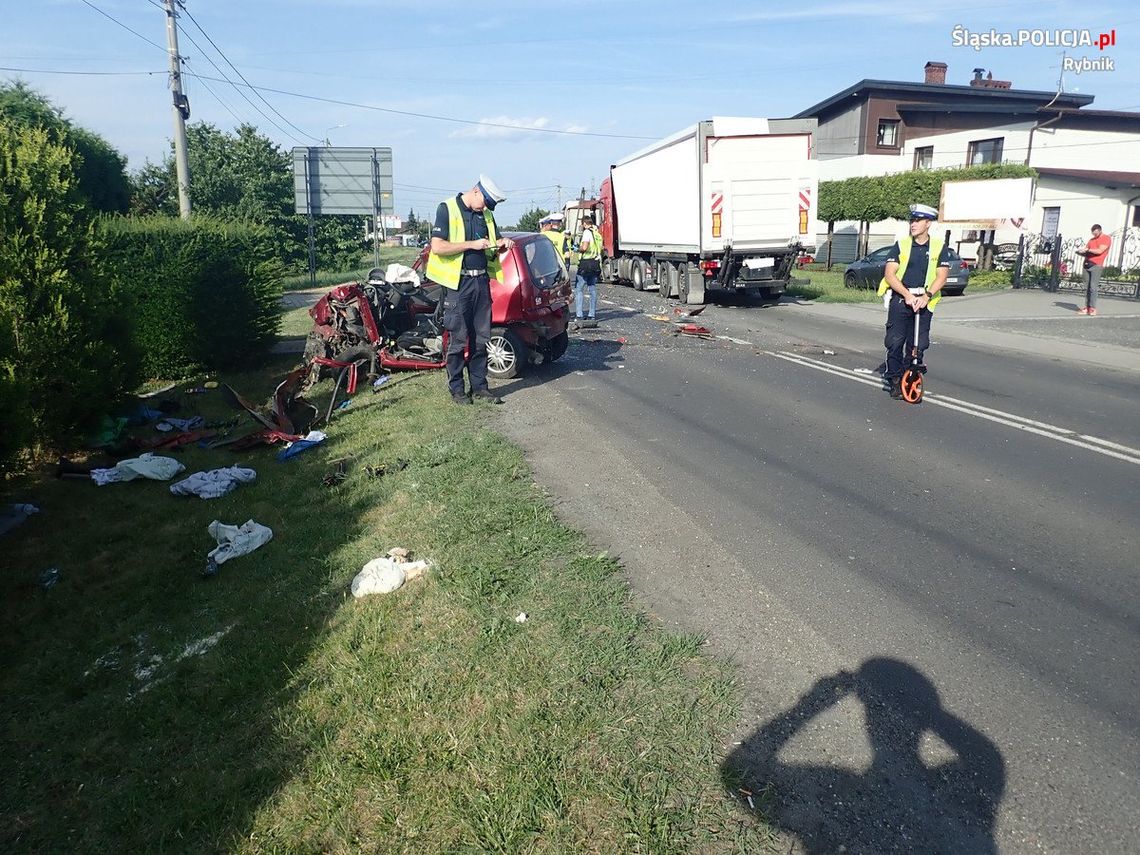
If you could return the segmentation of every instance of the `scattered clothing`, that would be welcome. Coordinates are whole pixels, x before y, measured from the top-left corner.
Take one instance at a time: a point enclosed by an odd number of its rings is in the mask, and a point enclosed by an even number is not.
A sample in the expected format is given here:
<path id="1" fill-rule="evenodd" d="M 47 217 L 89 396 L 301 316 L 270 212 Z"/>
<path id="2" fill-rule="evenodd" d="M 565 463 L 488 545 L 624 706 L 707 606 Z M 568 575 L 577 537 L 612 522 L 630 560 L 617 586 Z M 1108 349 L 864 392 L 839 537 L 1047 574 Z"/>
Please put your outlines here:
<path id="1" fill-rule="evenodd" d="M 323 442 L 328 437 L 322 431 L 310 431 L 304 438 L 293 442 L 285 449 L 279 452 L 276 459 L 279 461 L 285 461 Z"/>
<path id="2" fill-rule="evenodd" d="M 215 520 L 208 525 L 208 532 L 216 541 L 218 546 L 208 554 L 207 576 L 215 574 L 219 565 L 233 558 L 248 554 L 271 540 L 273 536 L 272 530 L 251 519 L 240 526 L 228 525 Z"/>
<path id="3" fill-rule="evenodd" d="M 30 504 L 23 503 L 19 504 L 10 504 L 0 507 L 0 537 L 25 522 L 31 515 L 39 512 L 39 508 Z"/>
<path id="4" fill-rule="evenodd" d="M 133 480 L 140 478 L 163 481 L 169 480 L 186 468 L 183 464 L 172 458 L 155 456 L 150 453 L 144 453 L 139 457 L 121 461 L 115 467 L 107 469 L 95 469 L 91 471 L 91 477 L 98 486 Z"/>
<path id="5" fill-rule="evenodd" d="M 400 560 L 406 556 L 392 555 L 375 559 L 367 563 L 352 581 L 351 590 L 354 597 L 359 598 L 378 593 L 384 594 L 392 592 L 403 586 L 405 582 L 423 575 L 430 568 L 430 563 L 424 560 L 412 562 Z"/>
<path id="6" fill-rule="evenodd" d="M 162 432 L 168 432 L 176 430 L 183 433 L 193 431 L 205 424 L 204 417 L 197 416 L 187 419 L 167 418 L 155 425 L 156 429 Z"/>
<path id="7" fill-rule="evenodd" d="M 203 499 L 219 498 L 233 491 L 240 483 L 250 483 L 256 479 L 256 472 L 251 469 L 232 466 L 229 467 L 195 473 L 186 479 L 171 486 L 169 491 L 174 495 L 195 495 Z"/>
<path id="8" fill-rule="evenodd" d="M 132 426 L 140 426 L 162 418 L 163 412 L 159 410 L 150 408 L 141 403 L 137 410 L 128 417 L 128 424 Z"/>

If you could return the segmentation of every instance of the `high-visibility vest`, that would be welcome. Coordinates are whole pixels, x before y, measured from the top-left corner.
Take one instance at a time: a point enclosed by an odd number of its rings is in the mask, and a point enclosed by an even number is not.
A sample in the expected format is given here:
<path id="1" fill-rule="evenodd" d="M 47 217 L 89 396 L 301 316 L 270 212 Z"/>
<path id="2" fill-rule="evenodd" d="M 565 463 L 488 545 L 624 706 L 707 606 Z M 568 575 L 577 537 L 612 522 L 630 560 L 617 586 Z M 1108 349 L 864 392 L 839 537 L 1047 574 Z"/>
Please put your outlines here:
<path id="1" fill-rule="evenodd" d="M 564 257 L 566 248 L 566 237 L 564 233 L 558 230 L 552 229 L 542 231 L 541 234 L 548 238 L 553 244 L 559 255 Z"/>
<path id="2" fill-rule="evenodd" d="M 425 272 L 426 278 L 450 289 L 458 289 L 463 265 L 464 251 L 452 255 L 442 256 L 430 251 Z M 496 226 L 491 211 L 485 208 L 483 214 L 488 230 L 489 247 L 486 251 L 488 275 L 501 283 L 503 282 L 502 266 L 498 259 Z M 463 218 L 457 197 L 451 197 L 443 201 L 447 207 L 449 218 L 449 241 L 457 243 L 467 240 Z"/>
<path id="3" fill-rule="evenodd" d="M 944 243 L 932 238 L 929 242 L 929 252 L 927 269 L 924 288 L 928 290 L 934 282 L 937 275 L 941 253 L 944 247 Z M 909 262 L 912 245 L 912 238 L 907 236 L 899 239 L 900 257 L 898 262 L 899 266 L 897 276 L 900 282 Z M 881 298 L 891 288 L 884 275 L 879 284 L 877 293 Z M 942 297 L 939 291 L 927 304 L 928 309 L 933 310 Z"/>
<path id="4" fill-rule="evenodd" d="M 582 259 L 600 259 L 602 251 L 602 240 L 599 231 L 596 227 L 591 227 L 587 230 L 591 236 L 589 248 L 581 252 Z M 586 233 L 584 230 L 583 236 L 584 238 Z"/>

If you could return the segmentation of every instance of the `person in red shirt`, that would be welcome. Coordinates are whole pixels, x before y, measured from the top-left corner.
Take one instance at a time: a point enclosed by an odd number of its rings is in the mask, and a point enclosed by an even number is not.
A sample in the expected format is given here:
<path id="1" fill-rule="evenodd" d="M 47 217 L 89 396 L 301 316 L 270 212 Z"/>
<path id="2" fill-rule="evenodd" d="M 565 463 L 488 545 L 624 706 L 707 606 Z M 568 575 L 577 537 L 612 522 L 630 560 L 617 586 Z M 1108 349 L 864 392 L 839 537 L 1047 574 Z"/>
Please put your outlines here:
<path id="1" fill-rule="evenodd" d="M 1084 249 L 1077 253 L 1085 257 L 1086 307 L 1078 310 L 1078 314 L 1090 316 L 1097 316 L 1096 308 L 1100 277 L 1111 245 L 1111 237 L 1102 233 L 1101 224 L 1093 224 L 1091 231 L 1092 236 Z"/>

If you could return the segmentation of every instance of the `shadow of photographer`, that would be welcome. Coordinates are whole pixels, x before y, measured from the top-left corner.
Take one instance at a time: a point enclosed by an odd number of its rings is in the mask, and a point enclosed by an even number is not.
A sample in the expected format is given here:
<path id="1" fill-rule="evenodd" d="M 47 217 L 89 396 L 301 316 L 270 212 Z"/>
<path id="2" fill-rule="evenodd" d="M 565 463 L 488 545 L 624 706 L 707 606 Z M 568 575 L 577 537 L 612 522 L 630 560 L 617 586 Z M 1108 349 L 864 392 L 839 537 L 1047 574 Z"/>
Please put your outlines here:
<path id="1" fill-rule="evenodd" d="M 743 790 L 763 796 L 760 807 L 770 823 L 798 837 L 805 853 L 902 852 L 997 853 L 994 831 L 996 813 L 1005 789 L 1005 764 L 997 747 L 983 733 L 943 708 L 935 685 L 912 665 L 891 658 L 875 658 L 865 661 L 855 673 L 844 671 L 818 680 L 794 706 L 758 729 L 728 756 L 722 766 L 722 781 L 735 797 Z M 811 721 L 850 696 L 864 705 L 867 736 L 872 755 L 870 765 L 861 772 L 829 765 L 781 761 L 779 754 Z M 937 760 L 926 759 L 931 735 L 943 743 Z"/>

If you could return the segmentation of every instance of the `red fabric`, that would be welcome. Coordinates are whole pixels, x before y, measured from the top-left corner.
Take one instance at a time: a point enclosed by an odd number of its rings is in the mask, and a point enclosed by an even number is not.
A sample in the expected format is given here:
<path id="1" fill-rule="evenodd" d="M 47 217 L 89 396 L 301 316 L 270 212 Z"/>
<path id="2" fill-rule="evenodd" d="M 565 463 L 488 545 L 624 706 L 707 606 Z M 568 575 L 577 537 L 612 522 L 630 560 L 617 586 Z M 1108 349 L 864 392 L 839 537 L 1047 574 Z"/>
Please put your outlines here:
<path id="1" fill-rule="evenodd" d="M 1111 243 L 1111 237 L 1103 232 L 1100 236 L 1091 238 L 1086 249 L 1097 254 L 1088 256 L 1089 262 L 1095 265 L 1104 265 Z"/>

